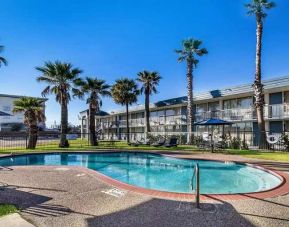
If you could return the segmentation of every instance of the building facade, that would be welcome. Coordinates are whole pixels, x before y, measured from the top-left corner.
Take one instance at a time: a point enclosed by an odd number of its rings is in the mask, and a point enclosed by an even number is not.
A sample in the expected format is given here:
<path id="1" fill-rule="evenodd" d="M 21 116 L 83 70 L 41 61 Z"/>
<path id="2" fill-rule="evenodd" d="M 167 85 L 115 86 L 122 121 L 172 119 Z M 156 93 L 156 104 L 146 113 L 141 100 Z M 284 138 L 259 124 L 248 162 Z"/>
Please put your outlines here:
<path id="1" fill-rule="evenodd" d="M 245 137 L 249 145 L 253 145 L 258 135 L 258 128 L 254 104 L 253 89 L 250 83 L 244 85 L 231 87 L 223 89 L 218 89 L 194 95 L 194 102 L 195 122 L 211 118 L 218 118 L 233 122 L 233 126 L 226 126 L 218 129 L 229 133 L 234 136 Z M 266 123 L 266 130 L 269 133 L 279 133 L 289 130 L 289 76 L 264 81 L 264 97 L 265 101 L 264 114 Z M 185 134 L 187 131 L 187 98 L 186 96 L 156 102 L 150 105 L 151 114 L 150 117 L 151 133 L 157 135 L 172 135 Z M 125 109 L 108 113 L 102 111 L 96 115 L 96 125 L 103 139 L 115 138 L 116 139 L 124 139 L 126 130 L 126 118 Z M 130 107 L 129 116 L 131 139 L 139 139 L 144 137 L 145 133 L 145 116 L 144 105 Z M 82 134 L 88 133 L 88 110 L 80 112 Z M 203 126 L 196 126 L 194 133 L 199 134 L 208 130 L 208 128 Z"/>
<path id="2" fill-rule="evenodd" d="M 1 111 L 0 118 L 0 131 L 2 132 L 17 131 L 25 130 L 24 121 L 24 114 L 22 113 L 13 113 L 14 103 L 14 101 L 24 96 L 1 94 L 0 95 L 0 113 Z M 39 123 L 39 127 L 43 128 L 44 130 L 45 126 L 45 122 Z M 46 99 L 43 99 L 43 110 L 45 114 L 45 103 Z"/>

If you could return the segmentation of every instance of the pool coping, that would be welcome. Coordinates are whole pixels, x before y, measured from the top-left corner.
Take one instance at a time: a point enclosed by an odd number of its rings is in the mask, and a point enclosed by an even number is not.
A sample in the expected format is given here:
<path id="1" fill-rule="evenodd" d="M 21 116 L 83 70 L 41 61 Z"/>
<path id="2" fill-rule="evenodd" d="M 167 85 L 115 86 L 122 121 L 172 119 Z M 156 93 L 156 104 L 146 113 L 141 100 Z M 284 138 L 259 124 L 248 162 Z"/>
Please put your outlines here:
<path id="1" fill-rule="evenodd" d="M 200 197 L 201 200 L 211 200 L 224 201 L 233 200 L 256 199 L 260 199 L 271 198 L 284 195 L 289 193 L 289 174 L 284 173 L 280 171 L 277 171 L 271 168 L 268 168 L 258 164 L 253 164 L 249 162 L 232 161 L 224 160 L 216 158 L 180 157 L 175 156 L 178 154 L 163 154 L 155 152 L 145 151 L 146 152 L 138 151 L 105 151 L 67 152 L 60 152 L 56 151 L 54 152 L 45 152 L 21 154 L 7 155 L 1 156 L 0 159 L 7 157 L 14 156 L 34 155 L 41 154 L 77 153 L 85 153 L 89 154 L 94 153 L 120 153 L 124 152 L 133 153 L 142 153 L 153 154 L 171 158 L 191 160 L 202 160 L 222 162 L 230 162 L 238 164 L 245 165 L 262 170 L 271 174 L 279 178 L 282 182 L 274 188 L 268 190 L 256 192 L 245 193 L 223 194 L 201 194 Z M 95 170 L 90 169 L 86 167 L 78 166 L 69 166 L 69 168 L 73 167 L 74 169 L 78 169 L 88 174 L 96 176 L 100 180 L 105 183 L 118 188 L 129 191 L 154 197 L 174 200 L 189 201 L 195 200 L 195 194 L 189 193 L 184 193 L 161 191 L 152 189 L 148 189 L 125 183 L 112 178 L 101 173 Z M 60 167 L 61 165 L 54 166 L 52 165 L 47 166 L 48 167 Z M 33 165 L 33 167 L 44 167 L 41 165 Z M 27 166 L 21 166 L 24 167 L 29 167 Z"/>

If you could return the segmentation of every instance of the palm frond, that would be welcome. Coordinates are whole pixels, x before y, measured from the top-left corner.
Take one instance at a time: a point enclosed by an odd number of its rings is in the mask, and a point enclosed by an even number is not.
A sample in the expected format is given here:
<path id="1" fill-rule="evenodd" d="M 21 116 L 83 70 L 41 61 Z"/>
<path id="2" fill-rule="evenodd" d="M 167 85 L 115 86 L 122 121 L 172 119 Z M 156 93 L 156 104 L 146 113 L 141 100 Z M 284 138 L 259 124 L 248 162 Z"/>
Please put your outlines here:
<path id="1" fill-rule="evenodd" d="M 42 96 L 45 97 L 49 94 L 51 93 L 51 91 L 50 86 L 47 86 L 41 93 Z"/>
<path id="2" fill-rule="evenodd" d="M 71 98 L 70 92 L 75 91 L 74 87 L 79 78 L 79 74 L 83 71 L 78 68 L 74 68 L 71 63 L 62 62 L 58 60 L 54 62 L 49 61 L 45 63 L 43 67 L 36 67 L 36 70 L 42 74 L 36 78 L 38 82 L 44 82 L 48 84 L 53 86 L 46 90 L 42 92 L 43 95 L 47 95 L 52 93 L 55 94 L 56 100 L 58 102 L 68 103 Z"/>
<path id="3" fill-rule="evenodd" d="M 5 65 L 7 65 L 8 64 L 6 59 L 4 57 L 0 56 L 0 68 L 2 64 Z M 0 45 L 0 53 L 4 50 L 4 46 Z"/>
<path id="4" fill-rule="evenodd" d="M 250 3 L 245 4 L 245 6 L 247 9 L 247 15 L 254 15 L 256 16 L 258 21 L 262 20 L 263 17 L 264 19 L 267 15 L 267 13 L 265 13 L 265 10 L 268 10 L 276 6 L 277 5 L 273 2 L 268 2 L 268 0 L 252 0 L 252 2 Z"/>
<path id="5" fill-rule="evenodd" d="M 128 79 L 129 78 L 124 78 L 122 79 L 118 79 L 112 87 L 111 89 L 111 93 L 113 98 L 116 103 L 123 105 L 129 104 L 130 105 L 136 102 L 137 102 L 137 98 L 140 93 L 140 92 L 137 85 L 134 80 Z"/>
<path id="6" fill-rule="evenodd" d="M 3 62 L 3 65 L 7 66 L 6 65 L 8 64 L 7 60 L 3 57 L 0 56 L 0 68 Z"/>
<path id="7" fill-rule="evenodd" d="M 179 54 L 177 61 L 178 59 L 178 62 L 188 61 L 189 62 L 193 61 L 194 62 L 196 58 L 196 56 L 198 56 L 200 57 L 208 53 L 207 49 L 203 48 L 201 48 L 202 42 L 202 41 L 197 39 L 191 38 L 190 38 L 182 41 L 182 50 L 178 50 L 175 52 Z"/>

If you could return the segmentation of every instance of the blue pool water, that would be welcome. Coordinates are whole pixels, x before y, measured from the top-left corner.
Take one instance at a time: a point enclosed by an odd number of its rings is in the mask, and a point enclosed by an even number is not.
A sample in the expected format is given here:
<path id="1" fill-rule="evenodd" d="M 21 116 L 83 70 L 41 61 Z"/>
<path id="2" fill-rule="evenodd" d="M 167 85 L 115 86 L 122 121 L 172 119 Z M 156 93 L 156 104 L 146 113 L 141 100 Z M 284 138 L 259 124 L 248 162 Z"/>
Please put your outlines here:
<path id="1" fill-rule="evenodd" d="M 123 152 L 121 153 L 61 153 L 28 155 L 9 157 L 0 159 L 0 166 L 31 165 L 57 165 L 80 166 L 86 167 L 100 172 L 117 180 L 133 185 L 145 188 L 165 191 L 185 193 L 192 192 L 191 180 L 193 176 L 193 170 L 196 163 L 200 165 L 200 183 L 201 193 L 212 194 L 242 193 L 262 191 L 270 189 L 279 185 L 281 181 L 278 177 L 262 170 L 244 165 L 228 162 L 221 162 L 201 160 L 188 160 L 172 158 L 154 154 Z"/>

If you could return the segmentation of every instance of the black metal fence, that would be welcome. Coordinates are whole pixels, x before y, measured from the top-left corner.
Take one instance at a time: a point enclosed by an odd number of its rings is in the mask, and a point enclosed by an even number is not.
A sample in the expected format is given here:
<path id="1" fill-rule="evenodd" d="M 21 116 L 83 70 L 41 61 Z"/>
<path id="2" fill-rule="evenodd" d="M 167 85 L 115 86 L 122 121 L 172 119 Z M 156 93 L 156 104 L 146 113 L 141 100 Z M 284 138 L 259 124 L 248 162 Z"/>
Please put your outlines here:
<path id="1" fill-rule="evenodd" d="M 207 143 L 222 144 L 224 148 L 239 149 L 259 149 L 259 135 L 250 131 L 240 131 L 237 132 L 213 133 L 213 138 L 211 138 L 211 134 L 207 132 L 193 132 L 190 137 L 186 132 L 152 132 L 148 134 L 144 133 L 130 133 L 130 142 L 139 142 L 141 143 L 148 140 L 156 141 L 163 137 L 167 139 L 171 137 L 176 137 L 179 145 L 187 145 L 189 137 L 192 143 L 197 146 L 200 144 L 207 142 Z M 17 150 L 26 149 L 28 144 L 28 134 L 24 132 L 10 132 L 0 133 L 0 150 Z M 278 151 L 289 151 L 289 132 L 277 133 L 273 133 L 266 132 L 266 142 L 262 148 L 262 149 Z M 36 148 L 39 149 L 58 149 L 60 137 L 60 133 L 40 132 L 38 134 Z M 117 148 L 125 145 L 126 135 L 125 133 L 119 134 L 98 134 L 97 136 L 101 147 Z M 89 133 L 68 133 L 67 138 L 70 144 L 70 148 L 76 149 L 81 148 L 85 148 L 89 149 L 90 145 L 89 137 Z"/>

